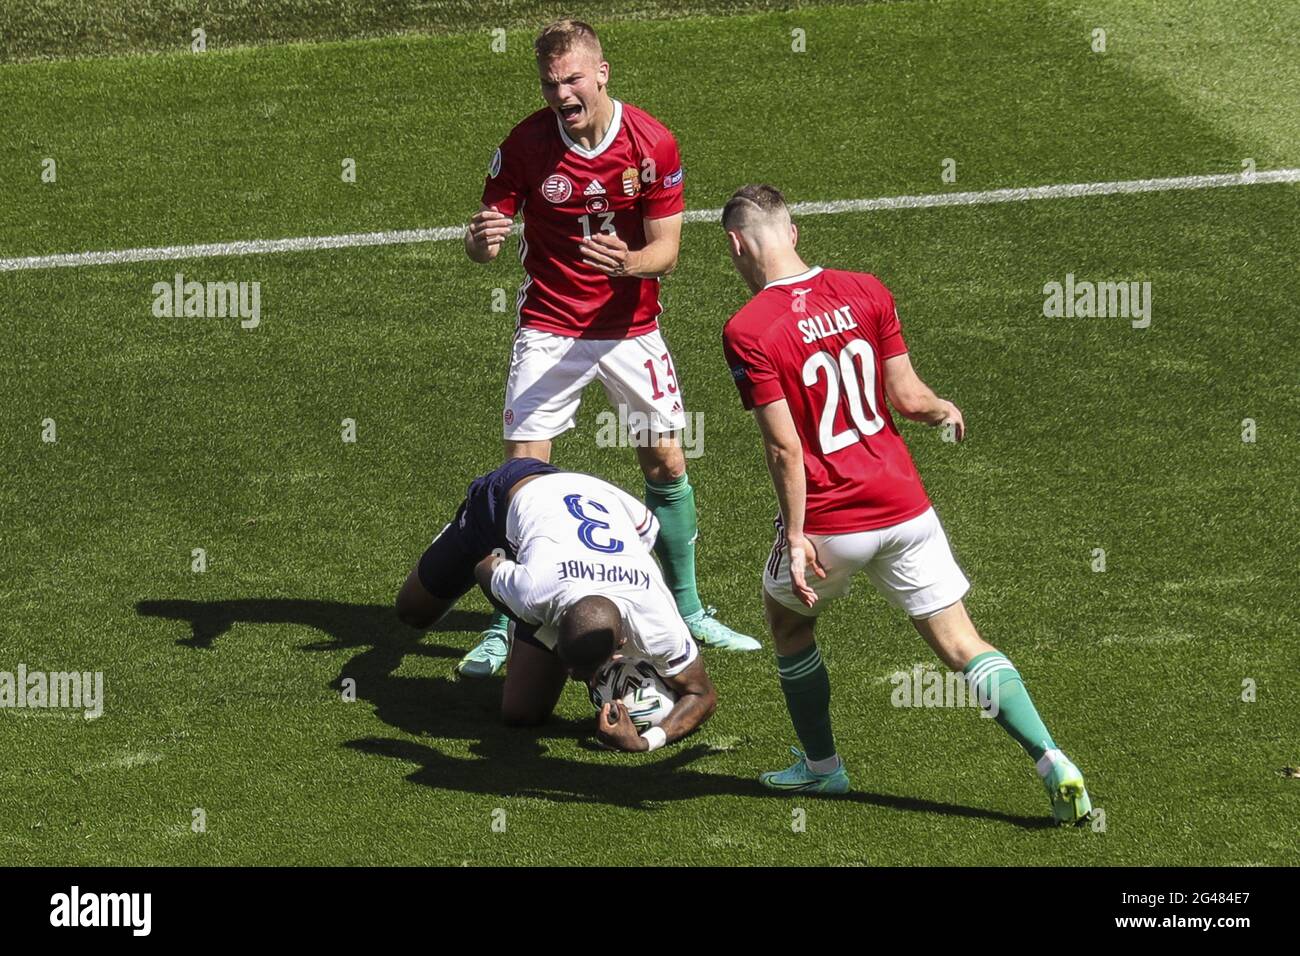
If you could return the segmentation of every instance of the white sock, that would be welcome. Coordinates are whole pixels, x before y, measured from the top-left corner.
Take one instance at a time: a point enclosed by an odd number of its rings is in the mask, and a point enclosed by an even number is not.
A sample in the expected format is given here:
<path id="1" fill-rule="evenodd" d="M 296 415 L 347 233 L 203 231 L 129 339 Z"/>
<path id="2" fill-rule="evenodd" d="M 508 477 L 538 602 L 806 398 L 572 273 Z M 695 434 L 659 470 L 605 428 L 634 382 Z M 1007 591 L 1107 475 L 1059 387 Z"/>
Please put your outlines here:
<path id="1" fill-rule="evenodd" d="M 822 775 L 831 773 L 837 769 L 840 765 L 840 759 L 837 754 L 825 759 L 814 761 L 805 757 L 806 766 L 813 772 Z"/>
<path id="2" fill-rule="evenodd" d="M 1036 768 L 1040 777 L 1044 778 L 1048 775 L 1055 764 L 1065 756 L 1061 750 L 1057 749 L 1050 749 L 1045 751 L 1043 755 L 1036 763 Z"/>

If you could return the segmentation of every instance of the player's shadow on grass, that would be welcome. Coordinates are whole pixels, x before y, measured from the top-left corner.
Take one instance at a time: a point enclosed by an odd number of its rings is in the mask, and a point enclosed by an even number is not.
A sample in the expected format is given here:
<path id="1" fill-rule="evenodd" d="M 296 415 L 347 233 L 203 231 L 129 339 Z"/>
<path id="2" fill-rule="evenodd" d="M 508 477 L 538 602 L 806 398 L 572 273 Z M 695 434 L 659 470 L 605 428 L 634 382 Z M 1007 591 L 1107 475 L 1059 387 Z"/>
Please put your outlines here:
<path id="1" fill-rule="evenodd" d="M 453 610 L 429 631 L 421 632 L 401 624 L 391 606 L 298 599 L 246 599 L 221 601 L 147 600 L 136 604 L 139 615 L 185 622 L 190 632 L 175 643 L 205 650 L 237 624 L 300 624 L 328 634 L 329 639 L 303 645 L 302 650 L 312 652 L 356 649 L 330 686 L 342 691 L 345 680 L 353 679 L 357 699 L 372 704 L 377 718 L 408 735 L 472 741 L 469 757 L 452 756 L 426 744 L 408 740 L 369 737 L 344 744 L 359 752 L 417 765 L 406 779 L 434 789 L 503 796 L 532 796 L 562 803 L 600 803 L 635 809 L 653 809 L 653 804 L 718 795 L 787 799 L 764 788 L 754 779 L 694 769 L 696 763 L 714 752 L 706 744 L 687 741 L 655 759 L 614 754 L 589 762 L 550 756 L 546 740 L 573 740 L 595 751 L 592 721 L 555 718 L 536 728 L 508 728 L 499 721 L 500 680 L 455 682 L 448 677 L 398 676 L 406 656 L 457 660 L 489 620 L 488 614 Z M 1050 826 L 1050 820 L 1016 816 L 995 811 L 857 790 L 836 799 L 895 810 L 997 820 L 1028 829 Z M 430 635 L 457 633 L 464 637 L 455 646 L 436 643 Z"/>
<path id="2" fill-rule="evenodd" d="M 655 804 L 721 795 L 772 799 L 789 803 L 791 796 L 769 790 L 750 777 L 739 777 L 695 769 L 691 766 L 714 751 L 704 743 L 683 742 L 661 759 L 650 761 L 643 757 L 611 754 L 608 761 L 589 763 L 548 757 L 539 738 L 546 734 L 501 728 L 519 740 L 528 736 L 533 746 L 525 753 L 512 746 L 508 760 L 493 760 L 495 735 L 487 735 L 470 750 L 476 755 L 468 758 L 449 756 L 427 745 L 396 739 L 371 738 L 350 742 L 347 746 L 373 755 L 396 758 L 419 766 L 406 779 L 432 788 L 504 796 L 528 796 L 561 803 L 604 803 L 631 809 L 652 810 Z M 994 820 L 1031 830 L 1054 826 L 1048 817 L 1028 817 L 934 801 L 855 790 L 829 799 L 895 810 Z"/>
<path id="3" fill-rule="evenodd" d="M 220 601 L 163 600 L 138 602 L 138 614 L 188 623 L 190 634 L 177 640 L 178 645 L 205 650 L 237 624 L 288 624 L 306 626 L 327 634 L 329 639 L 306 644 L 301 649 L 308 652 L 356 651 L 329 685 L 342 693 L 349 678 L 358 700 L 370 703 L 378 719 L 407 734 L 455 739 L 479 740 L 486 728 L 499 726 L 500 681 L 455 682 L 448 677 L 405 676 L 398 673 L 407 657 L 459 660 L 491 618 L 485 613 L 454 610 L 427 632 L 417 631 L 400 622 L 391 606 L 299 599 L 244 599 Z M 555 721 L 547 726 L 551 736 L 577 738 L 588 733 L 573 721 Z M 463 636 L 455 646 L 436 642 L 440 633 L 457 633 Z"/>

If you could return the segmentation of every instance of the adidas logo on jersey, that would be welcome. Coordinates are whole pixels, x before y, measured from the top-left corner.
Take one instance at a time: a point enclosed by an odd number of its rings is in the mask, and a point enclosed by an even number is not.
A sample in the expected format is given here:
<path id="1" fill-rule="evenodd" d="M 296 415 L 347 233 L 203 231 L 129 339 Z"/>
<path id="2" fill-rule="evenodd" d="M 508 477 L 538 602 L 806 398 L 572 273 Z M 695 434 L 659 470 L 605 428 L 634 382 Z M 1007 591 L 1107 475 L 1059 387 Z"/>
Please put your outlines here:
<path id="1" fill-rule="evenodd" d="M 598 180 L 592 180 L 588 187 L 584 190 L 584 195 L 590 196 L 595 195 L 603 195 L 607 192 L 601 185 Z"/>

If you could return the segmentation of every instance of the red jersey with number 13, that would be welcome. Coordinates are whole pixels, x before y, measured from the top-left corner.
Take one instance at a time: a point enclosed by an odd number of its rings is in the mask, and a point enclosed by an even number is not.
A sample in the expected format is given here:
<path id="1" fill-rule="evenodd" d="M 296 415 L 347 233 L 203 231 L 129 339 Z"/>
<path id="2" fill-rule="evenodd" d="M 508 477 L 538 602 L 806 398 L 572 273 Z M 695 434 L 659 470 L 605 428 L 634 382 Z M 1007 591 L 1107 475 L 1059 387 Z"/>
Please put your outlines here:
<path id="1" fill-rule="evenodd" d="M 666 218 L 683 212 L 682 164 L 676 141 L 666 127 L 645 111 L 615 100 L 613 119 L 604 139 L 590 150 L 571 140 L 550 108 L 541 109 L 517 124 L 491 159 L 481 202 L 510 217 L 522 212 L 524 223 L 520 254 L 527 275 L 518 296 L 519 325 L 571 337 L 624 340 L 657 329 L 659 280 L 627 276 L 611 277 L 593 268 L 581 257 L 579 243 L 586 234 L 614 233 L 634 250 L 645 246 L 643 219 Z"/>
<path id="2" fill-rule="evenodd" d="M 801 439 L 807 486 L 805 532 L 821 534 L 847 533 L 891 526 L 921 514 L 931 506 L 914 464 L 885 402 L 883 361 L 907 351 L 891 294 L 874 275 L 817 268 L 803 274 L 770 283 L 728 321 L 723 332 L 724 350 L 746 410 L 785 398 Z"/>

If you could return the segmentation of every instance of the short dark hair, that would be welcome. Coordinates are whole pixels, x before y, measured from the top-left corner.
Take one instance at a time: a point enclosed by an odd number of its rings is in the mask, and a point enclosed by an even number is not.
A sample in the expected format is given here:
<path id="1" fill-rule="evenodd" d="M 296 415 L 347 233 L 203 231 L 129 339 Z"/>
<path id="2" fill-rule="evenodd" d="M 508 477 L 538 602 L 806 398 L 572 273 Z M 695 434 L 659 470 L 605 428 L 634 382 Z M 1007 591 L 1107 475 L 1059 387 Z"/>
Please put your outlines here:
<path id="1" fill-rule="evenodd" d="M 586 47 L 592 51 L 598 61 L 604 58 L 601 45 L 593 26 L 583 21 L 564 17 L 545 26 L 534 43 L 536 59 L 543 62 L 562 56 L 577 47 Z"/>
<path id="2" fill-rule="evenodd" d="M 558 622 L 556 652 L 562 663 L 578 677 L 589 678 L 609 659 L 620 644 L 622 619 L 616 604 L 604 596 L 590 595 L 578 600 L 565 611 Z"/>
<path id="3" fill-rule="evenodd" d="M 722 215 L 723 228 L 729 228 L 748 217 L 751 212 L 757 212 L 765 216 L 785 209 L 788 215 L 788 207 L 784 196 L 776 187 L 766 184 L 750 184 L 742 187 L 734 192 L 724 207 Z"/>

